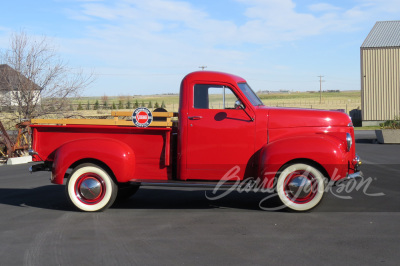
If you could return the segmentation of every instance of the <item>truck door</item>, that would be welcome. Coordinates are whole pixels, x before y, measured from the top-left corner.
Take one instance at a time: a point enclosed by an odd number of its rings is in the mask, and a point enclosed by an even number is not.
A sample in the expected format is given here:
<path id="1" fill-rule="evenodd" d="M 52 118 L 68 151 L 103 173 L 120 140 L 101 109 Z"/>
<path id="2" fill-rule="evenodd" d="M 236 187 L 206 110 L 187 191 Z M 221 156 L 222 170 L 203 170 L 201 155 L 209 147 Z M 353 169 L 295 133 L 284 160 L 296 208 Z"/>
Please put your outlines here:
<path id="1" fill-rule="evenodd" d="M 246 108 L 247 113 L 241 108 L 235 107 L 235 103 L 240 100 L 239 93 L 235 93 L 234 86 L 215 84 L 194 84 L 193 91 L 193 102 L 189 104 L 188 111 L 187 162 L 187 178 L 194 180 L 214 180 L 229 179 L 233 175 L 237 176 L 241 179 L 250 173 L 254 163 L 253 159 L 255 144 L 255 122 L 251 120 L 248 114 L 253 115 L 251 108 Z M 226 174 L 230 172 L 229 176 Z"/>

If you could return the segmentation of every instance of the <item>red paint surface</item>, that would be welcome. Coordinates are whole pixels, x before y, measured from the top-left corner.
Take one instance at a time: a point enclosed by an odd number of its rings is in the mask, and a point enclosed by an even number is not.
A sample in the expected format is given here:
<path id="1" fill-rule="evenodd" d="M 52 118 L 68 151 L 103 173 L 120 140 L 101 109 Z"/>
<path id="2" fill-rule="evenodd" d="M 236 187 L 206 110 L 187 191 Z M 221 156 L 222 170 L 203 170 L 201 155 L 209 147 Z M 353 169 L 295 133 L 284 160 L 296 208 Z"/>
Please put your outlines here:
<path id="1" fill-rule="evenodd" d="M 333 180 L 338 180 L 353 172 L 353 160 L 355 156 L 354 131 L 348 124 L 352 121 L 346 114 L 337 112 L 291 108 L 271 108 L 263 106 L 253 106 L 238 87 L 238 83 L 247 82 L 242 78 L 229 74 L 205 71 L 190 73 L 182 80 L 180 92 L 179 122 L 177 128 L 144 128 L 109 126 L 32 126 L 34 140 L 33 147 L 44 160 L 55 161 L 53 173 L 55 177 L 54 182 L 60 184 L 67 169 L 78 160 L 93 159 L 103 162 L 111 169 L 119 182 L 126 182 L 132 179 L 152 179 L 165 180 L 169 179 L 188 180 L 220 180 L 231 169 L 236 166 L 241 167 L 236 178 L 259 177 L 273 179 L 276 172 L 286 163 L 296 160 L 305 160 L 320 165 Z M 240 109 L 195 109 L 193 103 L 193 89 L 195 84 L 214 84 L 229 87 L 243 104 L 247 113 Z M 173 157 L 170 151 L 170 132 L 178 133 L 177 156 Z M 346 133 L 350 133 L 353 139 L 353 145 L 350 151 L 346 151 Z M 172 167 L 177 167 L 176 175 L 172 176 Z"/>

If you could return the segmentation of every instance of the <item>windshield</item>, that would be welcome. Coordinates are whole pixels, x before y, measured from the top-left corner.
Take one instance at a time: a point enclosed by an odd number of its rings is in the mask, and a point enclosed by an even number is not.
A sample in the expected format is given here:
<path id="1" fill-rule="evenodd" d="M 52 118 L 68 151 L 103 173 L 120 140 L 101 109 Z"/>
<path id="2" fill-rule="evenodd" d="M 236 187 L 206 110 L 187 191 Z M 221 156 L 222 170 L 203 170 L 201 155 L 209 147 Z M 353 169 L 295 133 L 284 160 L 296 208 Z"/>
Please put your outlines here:
<path id="1" fill-rule="evenodd" d="M 247 83 L 238 83 L 238 85 L 241 90 L 245 95 L 250 102 L 255 106 L 257 106 L 264 105 L 257 95 L 254 92 Z"/>

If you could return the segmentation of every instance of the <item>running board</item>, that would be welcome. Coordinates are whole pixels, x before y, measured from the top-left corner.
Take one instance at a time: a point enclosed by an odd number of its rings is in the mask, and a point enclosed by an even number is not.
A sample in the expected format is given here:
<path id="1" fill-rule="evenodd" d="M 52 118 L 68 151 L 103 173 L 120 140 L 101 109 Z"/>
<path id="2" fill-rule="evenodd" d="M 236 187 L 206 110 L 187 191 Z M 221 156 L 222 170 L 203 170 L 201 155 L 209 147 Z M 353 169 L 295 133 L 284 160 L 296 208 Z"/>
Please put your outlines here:
<path id="1" fill-rule="evenodd" d="M 159 180 L 137 179 L 133 179 L 135 180 L 130 180 L 129 183 L 144 186 L 155 186 L 176 187 L 186 187 L 207 188 L 214 188 L 217 186 L 220 188 L 230 188 L 235 185 L 236 185 L 237 182 L 231 182 L 227 181 L 222 184 L 223 185 L 218 186 L 221 181 L 215 182 L 211 181 L 211 182 L 191 181 L 187 181 L 165 180 Z"/>

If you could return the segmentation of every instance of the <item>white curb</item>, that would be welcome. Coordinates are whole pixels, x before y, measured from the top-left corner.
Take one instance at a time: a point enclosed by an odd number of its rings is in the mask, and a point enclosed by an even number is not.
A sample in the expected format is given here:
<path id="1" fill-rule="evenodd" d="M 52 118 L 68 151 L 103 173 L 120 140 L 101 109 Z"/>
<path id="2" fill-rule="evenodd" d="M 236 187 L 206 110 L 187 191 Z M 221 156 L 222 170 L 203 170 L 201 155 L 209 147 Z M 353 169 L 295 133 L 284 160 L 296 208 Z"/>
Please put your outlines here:
<path id="1" fill-rule="evenodd" d="M 7 165 L 12 165 L 23 164 L 27 163 L 32 162 L 32 156 L 22 156 L 24 157 L 9 158 L 7 161 Z"/>

